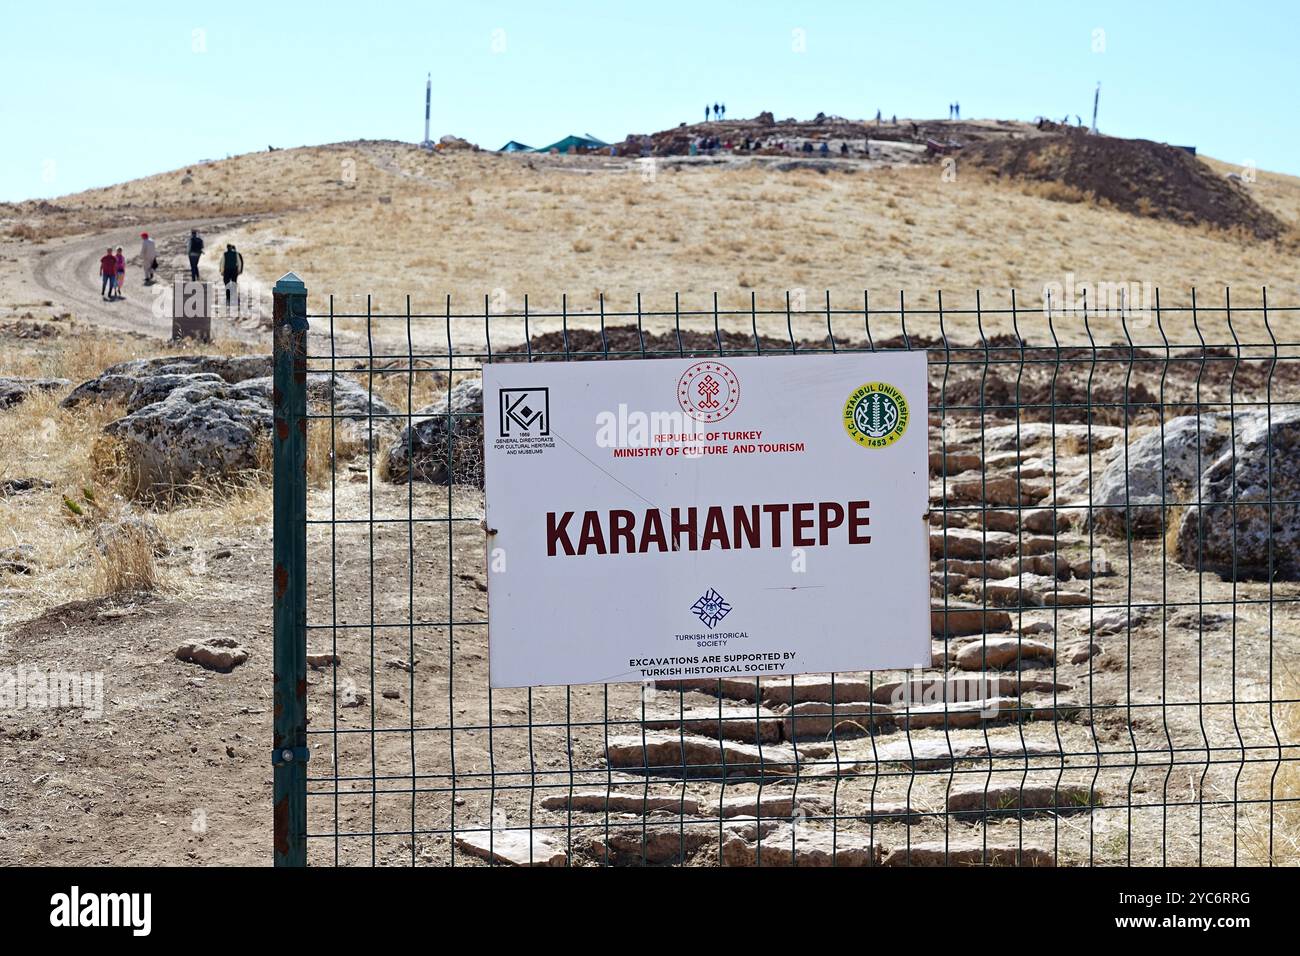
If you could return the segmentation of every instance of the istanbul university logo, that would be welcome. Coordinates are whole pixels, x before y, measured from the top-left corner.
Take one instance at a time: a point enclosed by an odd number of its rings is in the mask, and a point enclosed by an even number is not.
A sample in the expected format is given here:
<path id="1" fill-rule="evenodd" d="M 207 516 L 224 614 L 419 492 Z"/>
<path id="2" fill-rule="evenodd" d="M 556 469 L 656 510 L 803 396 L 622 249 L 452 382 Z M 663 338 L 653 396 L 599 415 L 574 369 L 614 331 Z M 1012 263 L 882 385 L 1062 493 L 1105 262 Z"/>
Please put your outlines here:
<path id="1" fill-rule="evenodd" d="M 725 365 L 711 360 L 694 364 L 683 373 L 678 383 L 677 393 L 680 406 L 687 415 L 700 422 L 711 423 L 725 418 L 736 408 L 739 398 L 739 385 L 737 376 Z"/>
<path id="2" fill-rule="evenodd" d="M 733 609 L 714 588 L 709 588 L 691 607 L 692 612 L 696 614 L 705 625 L 711 630 Z"/>
<path id="3" fill-rule="evenodd" d="M 881 382 L 873 382 L 862 385 L 851 393 L 844 407 L 844 427 L 852 439 L 866 448 L 881 448 L 893 444 L 905 433 L 909 418 L 908 406 L 902 392 L 892 385 Z"/>

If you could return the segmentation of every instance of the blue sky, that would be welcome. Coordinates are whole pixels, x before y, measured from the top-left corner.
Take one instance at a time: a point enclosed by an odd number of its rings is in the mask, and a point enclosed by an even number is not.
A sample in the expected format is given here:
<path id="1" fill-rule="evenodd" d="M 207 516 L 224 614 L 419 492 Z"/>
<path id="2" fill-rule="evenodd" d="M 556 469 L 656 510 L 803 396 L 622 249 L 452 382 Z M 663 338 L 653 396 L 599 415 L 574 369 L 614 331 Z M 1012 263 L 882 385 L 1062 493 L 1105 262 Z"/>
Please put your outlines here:
<path id="1" fill-rule="evenodd" d="M 1192 145 L 1225 161 L 1300 174 L 1300 122 L 1290 102 L 1300 87 L 1300 60 L 1293 48 L 1300 17 L 1291 3 L 1265 1 L 1236 6 L 1210 2 L 1088 3 L 767 2 L 763 0 L 699 2 L 367 2 L 150 4 L 73 2 L 7 4 L 5 53 L 0 62 L 0 200 L 49 197 L 252 150 L 364 138 L 421 139 L 425 72 L 434 73 L 433 136 L 452 132 L 492 149 L 513 138 L 538 146 L 572 132 L 589 132 L 609 142 L 700 118 L 705 102 L 725 101 L 730 118 L 771 110 L 778 118 L 827 114 L 941 117 L 956 99 L 964 117 L 1031 118 L 1090 113 L 1094 85 L 1103 82 L 1100 123 L 1103 132 Z"/>

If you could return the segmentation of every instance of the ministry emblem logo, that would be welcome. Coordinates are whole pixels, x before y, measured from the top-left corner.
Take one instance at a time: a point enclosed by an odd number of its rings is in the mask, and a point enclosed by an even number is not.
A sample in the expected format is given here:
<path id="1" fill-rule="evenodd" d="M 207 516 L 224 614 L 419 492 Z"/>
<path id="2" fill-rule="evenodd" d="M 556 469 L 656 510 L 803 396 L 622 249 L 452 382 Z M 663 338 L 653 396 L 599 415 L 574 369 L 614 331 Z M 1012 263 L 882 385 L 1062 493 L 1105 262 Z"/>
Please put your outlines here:
<path id="1" fill-rule="evenodd" d="M 516 435 L 549 435 L 549 390 L 545 388 L 503 388 L 499 390 L 500 406 L 500 436 L 504 438 Z"/>
<path id="2" fill-rule="evenodd" d="M 728 366 L 714 361 L 706 361 L 693 364 L 680 377 L 677 387 L 677 395 L 680 407 L 691 418 L 704 423 L 713 423 L 725 418 L 737 407 L 740 393 L 738 377 Z"/>
<path id="3" fill-rule="evenodd" d="M 715 589 L 710 588 L 690 608 L 711 631 L 733 609 Z"/>

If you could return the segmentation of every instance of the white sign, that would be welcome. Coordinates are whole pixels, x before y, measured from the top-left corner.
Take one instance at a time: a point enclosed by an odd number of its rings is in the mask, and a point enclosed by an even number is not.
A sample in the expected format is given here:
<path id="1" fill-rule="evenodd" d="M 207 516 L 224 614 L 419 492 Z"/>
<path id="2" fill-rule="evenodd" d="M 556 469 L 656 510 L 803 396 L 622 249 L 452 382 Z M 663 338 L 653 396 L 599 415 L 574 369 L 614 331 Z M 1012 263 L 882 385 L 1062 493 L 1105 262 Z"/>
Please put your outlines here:
<path id="1" fill-rule="evenodd" d="M 930 657 L 928 538 L 927 378 L 925 352 L 807 356 L 492 364 L 483 369 L 491 685 L 501 687 L 815 673 L 928 666 Z"/>

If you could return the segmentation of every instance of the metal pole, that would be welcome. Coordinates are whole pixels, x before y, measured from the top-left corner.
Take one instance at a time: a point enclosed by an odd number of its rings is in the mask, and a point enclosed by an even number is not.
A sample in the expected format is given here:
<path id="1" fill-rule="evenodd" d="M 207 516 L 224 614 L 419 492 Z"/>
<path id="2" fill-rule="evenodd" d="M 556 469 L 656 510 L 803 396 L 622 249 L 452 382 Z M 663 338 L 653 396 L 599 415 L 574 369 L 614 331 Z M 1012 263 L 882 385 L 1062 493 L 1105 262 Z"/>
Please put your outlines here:
<path id="1" fill-rule="evenodd" d="M 427 76 L 426 87 L 425 121 L 424 126 L 424 138 L 422 144 L 426 148 L 430 146 L 430 116 L 431 94 L 431 73 Z"/>
<path id="2" fill-rule="evenodd" d="M 276 866 L 306 866 L 306 765 L 309 754 L 306 737 L 306 404 L 307 350 L 306 286 L 294 273 L 288 273 L 273 288 L 274 372 L 273 386 L 274 518 L 273 545 L 274 564 L 273 597 L 274 620 L 273 754 L 274 862 Z"/>

